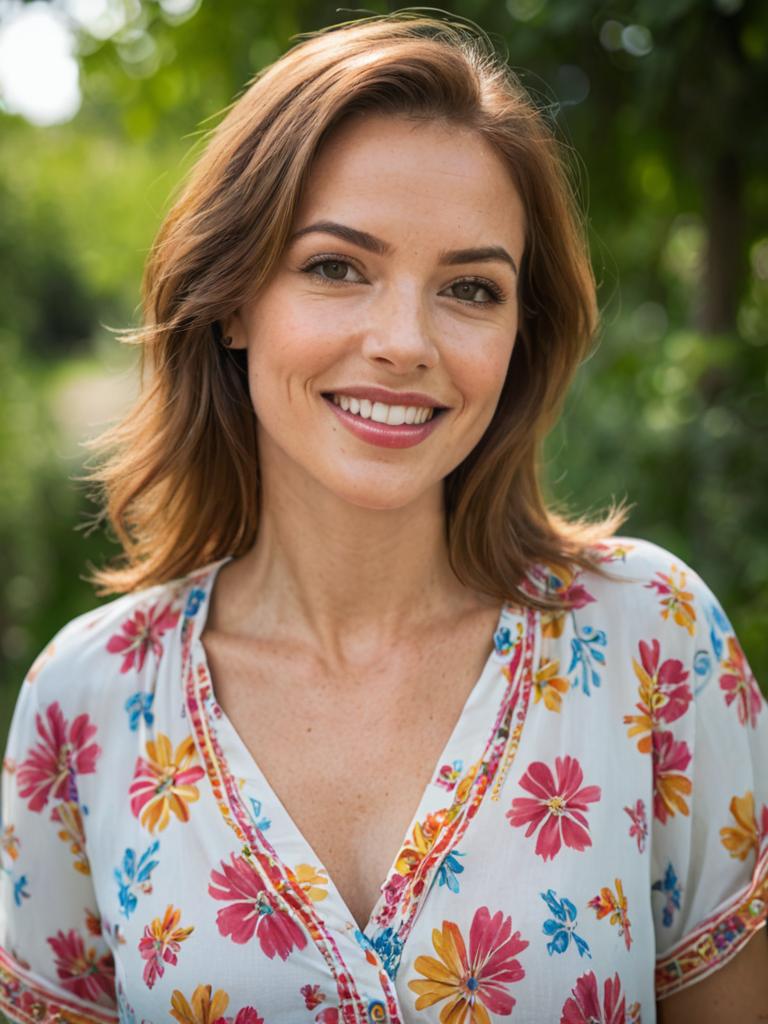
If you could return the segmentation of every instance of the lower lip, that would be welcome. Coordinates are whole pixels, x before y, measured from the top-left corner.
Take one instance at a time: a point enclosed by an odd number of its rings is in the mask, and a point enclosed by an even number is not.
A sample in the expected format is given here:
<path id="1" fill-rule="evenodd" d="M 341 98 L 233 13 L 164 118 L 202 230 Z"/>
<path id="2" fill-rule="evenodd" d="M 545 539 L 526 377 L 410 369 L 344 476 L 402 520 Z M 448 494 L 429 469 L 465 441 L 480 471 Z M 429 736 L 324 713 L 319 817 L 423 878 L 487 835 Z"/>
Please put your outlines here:
<path id="1" fill-rule="evenodd" d="M 442 416 L 434 414 L 430 420 L 423 424 L 406 424 L 395 426 L 368 420 L 344 410 L 330 399 L 323 397 L 325 401 L 347 429 L 358 438 L 371 444 L 388 448 L 406 448 L 414 446 L 425 440 L 434 431 Z"/>

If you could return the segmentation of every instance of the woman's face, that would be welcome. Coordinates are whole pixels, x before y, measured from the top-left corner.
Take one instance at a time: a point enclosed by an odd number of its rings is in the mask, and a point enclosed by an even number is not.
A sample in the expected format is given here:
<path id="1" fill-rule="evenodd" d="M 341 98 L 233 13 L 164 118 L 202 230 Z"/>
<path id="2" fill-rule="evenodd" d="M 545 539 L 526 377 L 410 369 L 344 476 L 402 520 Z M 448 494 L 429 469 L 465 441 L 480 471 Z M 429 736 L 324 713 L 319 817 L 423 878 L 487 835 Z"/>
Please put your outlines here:
<path id="1" fill-rule="evenodd" d="M 430 493 L 439 494 L 441 482 L 477 444 L 492 418 L 506 374 L 518 325 L 517 278 L 524 247 L 524 210 L 504 162 L 481 136 L 458 127 L 391 116 L 358 115 L 339 126 L 318 154 L 293 225 L 292 237 L 271 280 L 226 325 L 236 347 L 247 347 L 249 387 L 258 422 L 259 456 L 266 484 L 278 474 L 292 474 L 303 489 L 311 481 L 356 506 L 379 509 L 401 508 Z"/>

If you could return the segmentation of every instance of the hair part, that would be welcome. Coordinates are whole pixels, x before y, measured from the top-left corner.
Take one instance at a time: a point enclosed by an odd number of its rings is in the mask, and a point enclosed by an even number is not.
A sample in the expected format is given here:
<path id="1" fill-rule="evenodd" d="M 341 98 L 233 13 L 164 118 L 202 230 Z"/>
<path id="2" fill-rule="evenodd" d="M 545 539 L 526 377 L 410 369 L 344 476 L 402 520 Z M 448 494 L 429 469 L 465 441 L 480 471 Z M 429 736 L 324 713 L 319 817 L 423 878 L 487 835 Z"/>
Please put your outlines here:
<path id="1" fill-rule="evenodd" d="M 124 419 L 87 445 L 103 459 L 84 479 L 97 485 L 97 499 L 123 550 L 114 564 L 93 570 L 90 577 L 100 594 L 122 593 L 177 578 L 226 555 L 241 556 L 251 548 L 258 534 L 260 494 L 256 421 L 249 394 L 245 353 L 217 345 L 211 325 L 224 320 L 267 282 L 285 247 L 314 158 L 330 132 L 351 115 L 371 113 L 441 120 L 474 131 L 488 141 L 505 161 L 525 208 L 526 240 L 518 279 L 519 329 L 497 409 L 482 440 L 444 482 L 447 540 L 453 572 L 468 586 L 501 599 L 545 607 L 565 607 L 565 597 L 537 592 L 530 584 L 530 569 L 541 562 L 566 575 L 584 567 L 602 572 L 597 545 L 616 531 L 627 513 L 615 507 L 599 522 L 568 518 L 548 508 L 539 481 L 540 444 L 556 420 L 573 374 L 590 350 L 599 319 L 585 231 L 561 146 L 544 115 L 487 40 L 461 25 L 401 12 L 336 26 L 309 35 L 256 77 L 218 125 L 156 237 L 142 279 L 143 327 L 125 334 L 125 340 L 141 346 L 142 394 Z"/>

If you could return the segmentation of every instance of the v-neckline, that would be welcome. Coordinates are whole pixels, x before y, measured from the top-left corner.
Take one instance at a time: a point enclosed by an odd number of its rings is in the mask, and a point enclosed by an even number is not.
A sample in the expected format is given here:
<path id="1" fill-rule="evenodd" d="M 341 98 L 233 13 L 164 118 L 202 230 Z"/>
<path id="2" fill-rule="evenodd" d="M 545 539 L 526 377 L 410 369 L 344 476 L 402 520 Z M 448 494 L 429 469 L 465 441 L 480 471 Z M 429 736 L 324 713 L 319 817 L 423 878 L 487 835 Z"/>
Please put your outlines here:
<path id="1" fill-rule="evenodd" d="M 328 881 L 328 899 L 320 905 L 319 915 L 326 919 L 323 908 L 331 909 L 334 899 L 341 927 L 353 926 L 365 945 L 383 926 L 377 924 L 387 901 L 386 889 L 396 872 L 399 858 L 406 847 L 412 847 L 416 827 L 441 808 L 433 806 L 438 796 L 449 805 L 452 799 L 437 782 L 441 769 L 450 763 L 450 756 L 467 745 L 461 741 L 467 732 L 479 730 L 486 735 L 497 731 L 502 715 L 498 709 L 503 697 L 502 689 L 512 689 L 514 682 L 506 668 L 509 661 L 498 637 L 511 634 L 510 627 L 517 623 L 518 639 L 529 642 L 528 671 L 532 660 L 533 636 L 529 636 L 534 616 L 528 613 L 528 630 L 523 625 L 527 614 L 503 602 L 492 635 L 492 648 L 453 725 L 379 889 L 379 895 L 363 928 L 357 922 L 332 875 L 290 813 L 230 719 L 216 700 L 213 680 L 202 636 L 207 622 L 213 588 L 220 569 L 231 560 L 229 556 L 212 564 L 197 577 L 196 597 L 188 603 L 192 608 L 184 646 L 190 659 L 187 686 L 187 704 L 192 698 L 203 735 L 197 737 L 198 747 L 206 760 L 213 763 L 229 797 L 229 807 L 223 805 L 221 787 L 214 789 L 222 813 L 241 838 L 251 842 L 257 836 L 264 844 L 270 864 L 282 873 L 293 875 L 293 870 L 256 824 L 253 812 L 245 803 L 241 790 L 245 783 L 251 783 L 255 791 L 263 794 L 263 802 L 273 806 L 282 817 L 292 845 L 303 851 L 302 860 L 323 873 Z M 493 676 L 497 677 L 499 692 L 491 697 Z M 520 658 L 516 673 L 519 683 L 524 659 Z M 524 696 L 520 729 L 527 704 L 528 691 Z M 244 818 L 250 821 L 252 827 L 243 834 Z M 482 750 L 472 750 L 472 756 L 482 755 Z M 238 809 L 232 806 L 233 799 L 239 804 Z M 240 819 L 240 829 L 232 818 Z"/>

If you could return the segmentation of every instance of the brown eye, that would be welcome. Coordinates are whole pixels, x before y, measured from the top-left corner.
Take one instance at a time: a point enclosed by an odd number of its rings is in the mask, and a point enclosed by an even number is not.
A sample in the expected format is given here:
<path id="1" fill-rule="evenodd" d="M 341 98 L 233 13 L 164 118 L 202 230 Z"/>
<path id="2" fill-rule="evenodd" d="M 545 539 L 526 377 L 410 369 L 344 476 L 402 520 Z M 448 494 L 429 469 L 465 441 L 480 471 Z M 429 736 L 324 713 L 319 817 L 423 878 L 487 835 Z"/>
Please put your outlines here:
<path id="1" fill-rule="evenodd" d="M 500 291 L 488 282 L 468 279 L 456 282 L 449 288 L 454 292 L 454 297 L 462 301 L 478 305 L 485 305 L 504 301 Z"/>
<path id="2" fill-rule="evenodd" d="M 324 275 L 331 279 L 338 280 L 343 280 L 346 275 L 346 271 L 349 265 L 341 261 L 327 261 L 315 265 L 325 268 Z"/>

